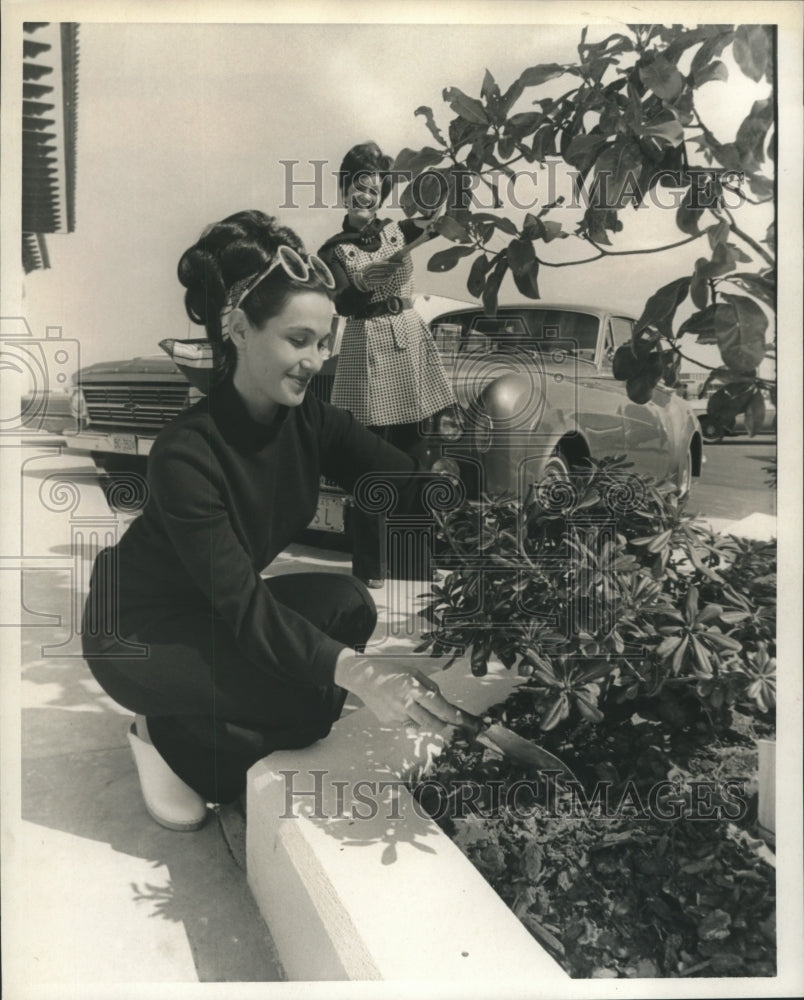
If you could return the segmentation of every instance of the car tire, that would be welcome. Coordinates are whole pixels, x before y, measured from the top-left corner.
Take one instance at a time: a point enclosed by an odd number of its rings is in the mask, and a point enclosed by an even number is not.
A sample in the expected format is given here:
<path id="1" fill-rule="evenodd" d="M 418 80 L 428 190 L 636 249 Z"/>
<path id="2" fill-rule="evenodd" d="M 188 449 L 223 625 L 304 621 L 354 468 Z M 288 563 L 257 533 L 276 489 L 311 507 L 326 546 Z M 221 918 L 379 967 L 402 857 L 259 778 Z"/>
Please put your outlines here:
<path id="1" fill-rule="evenodd" d="M 570 479 L 570 465 L 560 452 L 556 452 L 547 459 L 541 476 L 539 480 L 540 485 L 544 483 L 551 478 L 567 481 Z"/>
<path id="2" fill-rule="evenodd" d="M 565 490 L 558 490 L 555 497 L 550 489 L 551 482 L 569 483 L 571 479 L 571 466 L 561 452 L 555 451 L 546 461 L 539 479 L 528 486 L 526 495 L 522 498 L 523 506 L 527 507 L 531 502 L 535 501 L 541 505 L 551 506 L 555 501 L 562 505 L 566 502 Z"/>
<path id="3" fill-rule="evenodd" d="M 701 430 L 704 440 L 708 443 L 717 443 L 721 441 L 725 434 L 725 428 L 717 421 L 709 417 L 702 417 L 700 420 Z"/>

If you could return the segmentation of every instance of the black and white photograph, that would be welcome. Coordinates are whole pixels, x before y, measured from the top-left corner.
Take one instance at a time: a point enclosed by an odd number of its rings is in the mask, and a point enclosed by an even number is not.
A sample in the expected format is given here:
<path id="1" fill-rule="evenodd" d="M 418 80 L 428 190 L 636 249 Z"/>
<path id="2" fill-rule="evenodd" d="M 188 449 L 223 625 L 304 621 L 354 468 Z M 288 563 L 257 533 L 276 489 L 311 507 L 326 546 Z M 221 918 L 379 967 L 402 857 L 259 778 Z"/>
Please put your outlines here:
<path id="1" fill-rule="evenodd" d="M 804 993 L 802 858 L 802 3 L 562 3 L 543 0 L 183 3 L 2 0 L 2 220 L 0 264 L 0 657 L 3 993 L 11 1000 L 152 997 L 797 997 Z"/>

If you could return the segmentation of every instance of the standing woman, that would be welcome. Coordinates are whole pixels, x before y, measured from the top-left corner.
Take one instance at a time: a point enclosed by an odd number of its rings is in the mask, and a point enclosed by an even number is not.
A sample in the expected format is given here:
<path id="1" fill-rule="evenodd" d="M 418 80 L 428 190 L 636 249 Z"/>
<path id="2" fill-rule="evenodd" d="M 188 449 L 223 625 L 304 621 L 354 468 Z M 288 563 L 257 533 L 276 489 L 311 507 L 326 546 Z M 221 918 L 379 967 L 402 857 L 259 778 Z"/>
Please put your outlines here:
<path id="1" fill-rule="evenodd" d="M 421 441 L 419 422 L 455 403 L 454 394 L 429 329 L 413 307 L 413 266 L 406 249 L 428 234 L 420 221 L 379 219 L 376 214 L 392 188 L 391 162 L 373 142 L 352 147 L 344 159 L 339 172 L 339 187 L 347 211 L 341 232 L 330 238 L 318 251 L 336 278 L 335 308 L 346 319 L 331 398 L 334 404 L 344 408 L 381 437 L 409 455 L 415 452 Z M 430 569 L 415 564 L 393 567 L 386 566 L 382 517 L 353 509 L 354 574 L 371 586 L 380 586 L 387 575 L 427 579 Z"/>
<path id="2" fill-rule="evenodd" d="M 261 212 L 246 210 L 208 227 L 180 259 L 179 274 L 190 319 L 204 325 L 217 359 L 218 378 L 209 395 L 181 414 L 159 434 L 148 459 L 149 502 L 115 547 L 101 551 L 94 566 L 82 627 L 83 650 L 92 674 L 110 696 L 137 716 L 129 735 L 147 808 L 156 821 L 171 829 L 194 830 L 205 820 L 207 802 L 230 802 L 242 792 L 248 767 L 273 750 L 305 746 L 327 735 L 349 690 L 357 694 L 383 721 L 457 722 L 454 710 L 399 661 L 357 654 L 375 627 L 376 611 L 368 590 L 351 576 L 307 573 L 264 580 L 260 573 L 314 516 L 320 476 L 327 475 L 351 493 L 359 476 L 371 471 L 409 472 L 412 496 L 415 462 L 360 426 L 350 414 L 318 400 L 307 388 L 330 352 L 332 274 L 318 258 L 306 255 L 298 236 Z"/>

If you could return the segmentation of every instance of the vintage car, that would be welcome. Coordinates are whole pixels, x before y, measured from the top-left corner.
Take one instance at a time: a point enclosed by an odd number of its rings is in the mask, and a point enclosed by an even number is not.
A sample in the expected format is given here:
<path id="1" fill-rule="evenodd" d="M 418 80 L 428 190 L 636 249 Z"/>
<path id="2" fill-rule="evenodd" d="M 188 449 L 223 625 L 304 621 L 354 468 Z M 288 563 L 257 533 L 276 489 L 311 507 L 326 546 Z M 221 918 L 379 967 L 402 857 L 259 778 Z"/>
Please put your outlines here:
<path id="1" fill-rule="evenodd" d="M 472 492 L 511 493 L 525 499 L 533 485 L 552 475 L 564 478 L 587 459 L 625 454 L 636 471 L 660 480 L 673 480 L 683 496 L 690 492 L 692 477 L 700 476 L 703 458 L 701 431 L 688 403 L 671 388 L 659 382 L 647 404 L 633 403 L 626 394 L 625 384 L 612 376 L 612 358 L 617 348 L 631 339 L 634 319 L 624 314 L 600 308 L 540 302 L 532 304 L 500 307 L 493 318 L 477 308 L 459 310 L 436 317 L 430 326 L 452 376 L 463 419 L 463 433 L 456 433 L 444 453 L 459 461 L 464 479 Z"/>
<path id="2" fill-rule="evenodd" d="M 508 491 L 525 498 L 532 486 L 550 476 L 565 477 L 587 457 L 627 455 L 638 472 L 675 481 L 682 493 L 689 492 L 692 477 L 701 475 L 702 443 L 699 425 L 687 402 L 669 387 L 658 384 L 649 403 L 639 405 L 628 400 L 624 384 L 613 377 L 610 363 L 615 349 L 632 335 L 633 318 L 597 307 L 539 303 L 501 307 L 493 318 L 477 307 L 455 308 L 432 317 L 431 328 L 455 387 L 458 406 L 426 420 L 419 460 L 429 469 L 437 458 L 452 458 L 459 470 L 469 496 Z M 74 422 L 62 432 L 69 451 L 89 454 L 104 476 L 130 471 L 144 472 L 147 454 L 159 429 L 202 394 L 170 357 L 164 355 L 90 365 L 78 372 L 72 394 Z M 302 540 L 335 548 L 348 548 L 348 499 L 334 483 L 323 481 L 316 517 Z M 315 378 L 311 389 L 323 399 L 329 398 L 338 356 L 334 355 Z"/>

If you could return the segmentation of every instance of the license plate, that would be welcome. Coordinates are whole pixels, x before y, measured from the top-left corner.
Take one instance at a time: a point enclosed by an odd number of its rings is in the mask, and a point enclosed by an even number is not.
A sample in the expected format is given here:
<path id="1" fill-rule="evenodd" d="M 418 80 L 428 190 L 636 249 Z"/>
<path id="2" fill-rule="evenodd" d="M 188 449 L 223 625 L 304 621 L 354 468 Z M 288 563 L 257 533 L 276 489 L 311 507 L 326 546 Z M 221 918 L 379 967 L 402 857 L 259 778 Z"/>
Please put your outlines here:
<path id="1" fill-rule="evenodd" d="M 318 501 L 316 514 L 309 525 L 309 529 L 324 531 L 344 533 L 344 501 L 342 497 L 320 494 Z"/>
<path id="2" fill-rule="evenodd" d="M 137 455 L 136 438 L 134 434 L 116 434 L 111 436 L 111 450 L 117 453 L 132 454 Z"/>

